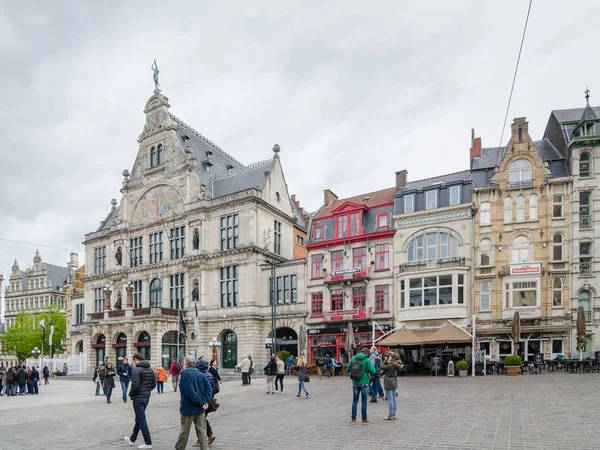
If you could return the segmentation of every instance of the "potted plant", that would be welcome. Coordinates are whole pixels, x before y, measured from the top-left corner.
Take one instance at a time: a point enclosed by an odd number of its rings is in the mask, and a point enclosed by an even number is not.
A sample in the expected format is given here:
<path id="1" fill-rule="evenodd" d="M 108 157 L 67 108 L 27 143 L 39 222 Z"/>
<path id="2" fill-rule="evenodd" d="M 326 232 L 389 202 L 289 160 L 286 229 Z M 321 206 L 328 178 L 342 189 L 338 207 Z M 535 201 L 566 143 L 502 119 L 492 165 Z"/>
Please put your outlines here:
<path id="1" fill-rule="evenodd" d="M 518 355 L 509 355 L 504 358 L 504 364 L 506 369 L 509 376 L 515 376 L 519 374 L 522 363 L 522 358 Z"/>
<path id="2" fill-rule="evenodd" d="M 466 377 L 469 366 L 466 360 L 461 360 L 456 363 L 456 370 L 458 370 L 459 376 L 460 377 Z"/>

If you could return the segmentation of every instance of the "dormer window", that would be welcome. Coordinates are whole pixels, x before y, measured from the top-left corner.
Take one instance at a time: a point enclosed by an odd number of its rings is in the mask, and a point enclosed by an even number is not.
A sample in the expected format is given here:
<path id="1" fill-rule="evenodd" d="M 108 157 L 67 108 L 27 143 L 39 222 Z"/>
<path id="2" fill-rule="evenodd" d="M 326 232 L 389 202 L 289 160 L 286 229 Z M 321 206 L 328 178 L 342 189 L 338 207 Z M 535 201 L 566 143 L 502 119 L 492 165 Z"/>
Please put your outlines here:
<path id="1" fill-rule="evenodd" d="M 207 158 L 210 158 L 212 156 L 213 152 L 211 150 L 207 150 L 205 151 Z"/>
<path id="2" fill-rule="evenodd" d="M 388 228 L 389 226 L 389 213 L 381 213 L 377 215 L 377 228 L 379 229 L 384 228 Z"/>
<path id="3" fill-rule="evenodd" d="M 591 176 L 591 158 L 590 153 L 586 152 L 582 152 L 580 156 L 579 169 L 579 173 L 580 177 L 587 177 Z"/>
<path id="4" fill-rule="evenodd" d="M 532 165 L 528 160 L 524 159 L 518 159 L 511 164 L 509 170 L 509 187 L 515 187 L 530 186 L 533 184 L 532 179 Z"/>
<path id="5" fill-rule="evenodd" d="M 315 225 L 313 231 L 313 238 L 315 241 L 324 239 L 324 226 L 322 225 Z"/>
<path id="6" fill-rule="evenodd" d="M 585 123 L 582 127 L 582 136 L 594 136 L 595 134 L 595 127 L 593 122 L 589 123 Z"/>
<path id="7" fill-rule="evenodd" d="M 228 171 L 233 170 L 234 167 L 232 165 L 228 164 L 227 166 L 226 164 L 226 167 Z"/>
<path id="8" fill-rule="evenodd" d="M 150 152 L 150 167 L 152 168 L 157 166 L 163 163 L 163 148 L 162 144 L 159 144 L 158 147 L 151 147 Z"/>
<path id="9" fill-rule="evenodd" d="M 438 201 L 437 203 L 438 197 L 437 199 L 438 191 L 436 190 L 429 190 L 431 191 L 426 191 L 426 209 L 433 209 L 437 208 L 437 207 Z"/>
<path id="10" fill-rule="evenodd" d="M 202 161 L 202 164 L 206 171 L 210 173 L 210 167 L 214 165 L 213 164 L 209 159 L 206 159 Z"/>
<path id="11" fill-rule="evenodd" d="M 361 213 L 357 212 L 341 216 L 336 216 L 336 234 L 335 238 L 340 238 L 354 236 L 361 234 L 362 226 Z"/>
<path id="12" fill-rule="evenodd" d="M 460 196 L 461 192 L 461 186 L 451 186 L 449 190 L 449 204 L 451 205 L 455 205 L 459 204 L 461 200 Z"/>

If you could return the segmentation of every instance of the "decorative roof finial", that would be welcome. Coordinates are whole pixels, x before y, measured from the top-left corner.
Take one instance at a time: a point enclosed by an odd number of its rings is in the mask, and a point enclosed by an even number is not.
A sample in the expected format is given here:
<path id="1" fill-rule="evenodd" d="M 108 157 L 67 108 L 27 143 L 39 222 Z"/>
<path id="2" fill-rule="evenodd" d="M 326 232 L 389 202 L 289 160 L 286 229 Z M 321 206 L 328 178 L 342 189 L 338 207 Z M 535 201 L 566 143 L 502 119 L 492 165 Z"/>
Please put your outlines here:
<path id="1" fill-rule="evenodd" d="M 156 60 L 155 58 L 153 64 L 151 67 L 153 71 L 153 76 L 155 87 L 155 94 L 158 94 L 160 91 L 160 87 L 158 79 L 159 71 Z"/>
<path id="2" fill-rule="evenodd" d="M 586 90 L 584 91 L 586 100 L 586 102 L 589 106 L 590 91 L 587 84 L 586 85 Z"/>
<path id="3" fill-rule="evenodd" d="M 279 153 L 281 150 L 279 145 L 277 144 L 275 144 L 273 148 L 274 156 L 275 158 L 279 158 Z"/>

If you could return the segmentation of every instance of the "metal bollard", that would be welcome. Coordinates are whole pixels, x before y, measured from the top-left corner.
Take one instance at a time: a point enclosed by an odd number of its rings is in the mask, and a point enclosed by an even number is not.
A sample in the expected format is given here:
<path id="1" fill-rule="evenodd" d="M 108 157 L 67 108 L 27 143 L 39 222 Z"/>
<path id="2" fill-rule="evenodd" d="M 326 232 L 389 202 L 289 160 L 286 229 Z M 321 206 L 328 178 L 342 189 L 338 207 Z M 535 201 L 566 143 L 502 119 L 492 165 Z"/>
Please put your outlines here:
<path id="1" fill-rule="evenodd" d="M 447 377 L 454 377 L 454 363 L 453 361 L 449 361 L 447 369 Z"/>

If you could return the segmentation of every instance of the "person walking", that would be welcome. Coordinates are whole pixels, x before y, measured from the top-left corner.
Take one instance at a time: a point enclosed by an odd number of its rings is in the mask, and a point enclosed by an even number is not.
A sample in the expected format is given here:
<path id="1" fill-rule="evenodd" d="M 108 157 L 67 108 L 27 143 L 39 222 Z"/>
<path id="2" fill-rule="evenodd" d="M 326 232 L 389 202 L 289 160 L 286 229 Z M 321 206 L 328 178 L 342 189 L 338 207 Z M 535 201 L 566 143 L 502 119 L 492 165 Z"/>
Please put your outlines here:
<path id="1" fill-rule="evenodd" d="M 286 360 L 285 362 L 286 370 L 286 375 L 292 375 L 292 371 L 294 366 L 295 366 L 295 361 L 293 355 L 290 354 Z"/>
<path id="2" fill-rule="evenodd" d="M 285 364 L 283 360 L 281 360 L 279 356 L 276 356 L 275 361 L 276 359 L 276 366 L 277 370 L 275 382 L 275 391 L 280 393 L 283 394 L 283 382 L 285 375 Z M 280 391 L 279 389 L 280 386 Z"/>
<path id="3" fill-rule="evenodd" d="M 100 371 L 98 367 L 95 367 L 93 376 L 92 380 L 96 385 L 96 389 L 95 396 L 99 396 L 100 394 L 100 389 L 102 384 L 100 375 Z"/>
<path id="4" fill-rule="evenodd" d="M 122 388 L 122 395 L 123 403 L 127 403 L 127 391 L 133 374 L 133 370 L 132 366 L 128 362 L 128 358 L 123 358 L 122 364 L 118 366 L 117 371 L 117 375 L 119 375 L 121 388 Z"/>
<path id="5" fill-rule="evenodd" d="M 200 441 L 200 450 L 208 450 L 208 441 L 206 429 L 206 419 L 205 412 L 208 408 L 208 404 L 212 396 L 212 390 L 207 377 L 203 376 L 195 366 L 196 362 L 194 357 L 187 355 L 184 359 L 185 369 L 181 372 L 180 389 L 180 415 L 181 429 L 175 447 L 176 450 L 184 450 L 187 445 L 191 425 L 193 422 Z"/>
<path id="6" fill-rule="evenodd" d="M 146 417 L 146 409 L 149 403 L 151 392 L 156 386 L 156 379 L 154 371 L 151 369 L 149 361 L 145 360 L 143 354 L 136 352 L 133 356 L 133 363 L 135 366 L 132 377 L 131 387 L 129 395 L 132 401 L 135 415 L 135 424 L 131 436 L 125 436 L 125 441 L 130 445 L 134 445 L 140 431 L 141 431 L 145 443 L 137 447 L 139 449 L 152 449 L 152 441 Z"/>
<path id="7" fill-rule="evenodd" d="M 263 370 L 264 370 L 264 375 L 266 376 L 267 390 L 266 394 L 274 395 L 275 391 L 274 381 L 276 377 L 277 373 L 277 364 L 275 360 L 275 356 L 271 355 L 268 362 L 265 366 Z"/>
<path id="8" fill-rule="evenodd" d="M 210 361 L 209 371 L 210 373 L 213 377 L 215 381 L 214 387 L 214 391 L 213 396 L 220 392 L 221 384 L 222 380 L 219 373 L 218 366 L 218 362 L 215 358 Z"/>
<path id="9" fill-rule="evenodd" d="M 324 361 L 325 367 L 326 377 L 329 378 L 332 376 L 333 368 L 333 361 L 329 354 L 326 354 L 325 360 Z"/>
<path id="10" fill-rule="evenodd" d="M 397 401 L 396 392 L 398 383 L 397 378 L 397 374 L 399 369 L 403 368 L 400 358 L 398 353 L 387 353 L 381 367 L 381 372 L 384 377 L 384 387 L 388 403 L 389 415 L 383 420 L 395 420 L 395 417 L 397 409 Z"/>
<path id="11" fill-rule="evenodd" d="M 174 389 L 174 392 L 177 392 L 178 385 L 179 381 L 179 377 L 182 370 L 182 367 L 180 363 L 176 360 L 171 364 L 171 366 L 169 372 L 171 376 L 172 380 L 172 384 Z"/>
<path id="12" fill-rule="evenodd" d="M 208 379 L 212 391 L 211 400 L 213 399 L 217 392 L 216 387 L 216 380 L 210 372 L 209 367 L 208 361 L 204 360 L 198 360 L 196 364 L 196 368 Z M 206 423 L 206 432 L 208 443 L 208 445 L 212 444 L 216 438 L 214 434 L 211 426 L 208 420 L 209 411 L 207 410 L 205 411 Z M 198 436 L 198 442 L 192 446 L 195 447 L 200 447 L 201 443 L 200 436 Z"/>
<path id="13" fill-rule="evenodd" d="M 28 395 L 32 395 L 33 393 L 33 387 L 31 377 L 31 368 L 28 367 L 26 371 L 27 375 L 26 381 L 27 385 L 27 393 Z"/>
<path id="14" fill-rule="evenodd" d="M 107 399 L 107 404 L 111 404 L 111 399 L 112 391 L 115 387 L 115 383 L 114 378 L 116 374 L 115 370 L 113 367 L 112 363 L 108 362 L 103 372 L 103 385 L 104 393 Z"/>
<path id="15" fill-rule="evenodd" d="M 296 397 L 300 398 L 302 390 L 306 393 L 306 399 L 310 398 L 310 395 L 305 386 L 305 382 L 307 381 L 307 375 L 306 371 L 307 367 L 307 361 L 304 355 L 300 355 L 297 362 L 298 380 L 298 393 Z"/>
<path id="16" fill-rule="evenodd" d="M 321 354 L 319 352 L 315 359 L 315 365 L 316 365 L 319 378 L 320 379 L 322 379 L 322 373 L 324 365 L 324 359 Z"/>
<path id="17" fill-rule="evenodd" d="M 375 375 L 376 371 L 369 357 L 369 349 L 365 347 L 355 356 L 349 361 L 348 368 L 350 373 L 350 377 L 352 381 L 353 395 L 351 418 L 351 424 L 356 424 L 357 409 L 359 394 L 361 397 L 361 406 L 362 424 L 370 424 L 373 422 L 367 419 L 367 400 L 369 388 L 369 374 Z"/>
<path id="18" fill-rule="evenodd" d="M 45 366 L 42 371 L 42 374 L 44 379 L 44 383 L 45 385 L 49 384 L 49 379 L 48 381 L 49 375 L 49 370 L 47 366 Z"/>
<path id="19" fill-rule="evenodd" d="M 240 370 L 242 374 L 242 386 L 246 386 L 250 384 L 249 379 L 249 371 L 251 367 L 251 362 L 249 358 L 248 358 L 245 354 L 240 362 L 240 363 L 235 366 L 236 369 L 240 369 Z"/>
<path id="20" fill-rule="evenodd" d="M 379 398 L 384 398 L 384 394 L 380 379 L 381 375 L 381 366 L 382 360 L 380 356 L 376 347 L 371 347 L 370 352 L 370 359 L 372 363 L 375 368 L 376 372 L 371 378 L 369 391 L 371 398 L 370 402 L 377 403 L 377 397 L 379 394 Z"/>
<path id="21" fill-rule="evenodd" d="M 167 379 L 167 374 L 165 369 L 161 366 L 159 366 L 156 370 L 156 374 L 157 392 L 158 394 L 163 393 L 164 393 L 164 383 Z"/>
<path id="22" fill-rule="evenodd" d="M 253 360 L 251 355 L 248 355 L 248 359 L 250 360 L 250 367 L 248 373 L 248 385 L 252 384 L 251 383 L 251 378 L 255 371 L 253 363 Z"/>
<path id="23" fill-rule="evenodd" d="M 32 393 L 35 395 L 39 395 L 39 389 L 38 387 L 39 383 L 40 375 L 36 367 L 32 367 L 31 372 Z"/>

